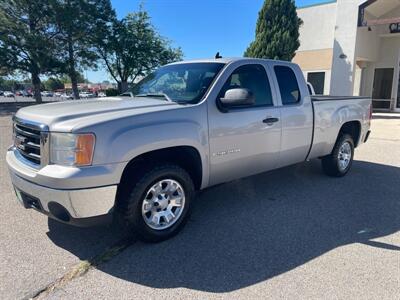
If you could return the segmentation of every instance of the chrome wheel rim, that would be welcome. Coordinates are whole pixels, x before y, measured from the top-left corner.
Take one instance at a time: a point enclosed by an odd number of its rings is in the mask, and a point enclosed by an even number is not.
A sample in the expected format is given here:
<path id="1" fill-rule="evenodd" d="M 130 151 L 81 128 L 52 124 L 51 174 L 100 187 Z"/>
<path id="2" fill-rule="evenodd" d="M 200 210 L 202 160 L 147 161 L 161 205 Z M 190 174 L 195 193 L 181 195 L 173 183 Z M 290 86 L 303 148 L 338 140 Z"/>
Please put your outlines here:
<path id="1" fill-rule="evenodd" d="M 180 183 L 172 179 L 164 179 L 157 182 L 147 190 L 146 195 L 142 203 L 142 216 L 147 226 L 155 230 L 163 230 L 169 228 L 178 221 L 182 214 L 185 204 L 185 195 L 184 190 Z"/>
<path id="2" fill-rule="evenodd" d="M 350 163 L 352 154 L 350 142 L 344 142 L 339 149 L 338 156 L 338 161 L 339 169 L 342 171 L 346 170 Z"/>

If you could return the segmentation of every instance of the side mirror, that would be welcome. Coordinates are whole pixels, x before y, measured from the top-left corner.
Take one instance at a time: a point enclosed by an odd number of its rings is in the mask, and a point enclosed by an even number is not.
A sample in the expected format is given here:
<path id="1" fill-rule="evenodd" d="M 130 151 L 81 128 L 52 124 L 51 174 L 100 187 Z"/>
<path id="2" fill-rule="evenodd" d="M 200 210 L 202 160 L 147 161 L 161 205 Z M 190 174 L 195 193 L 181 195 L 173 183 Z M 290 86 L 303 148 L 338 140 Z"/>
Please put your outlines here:
<path id="1" fill-rule="evenodd" d="M 254 105 L 255 103 L 255 98 L 253 94 L 249 89 L 243 88 L 233 88 L 235 89 L 230 89 L 226 91 L 224 97 L 219 99 L 221 103 L 225 108 L 234 107 L 245 106 Z"/>

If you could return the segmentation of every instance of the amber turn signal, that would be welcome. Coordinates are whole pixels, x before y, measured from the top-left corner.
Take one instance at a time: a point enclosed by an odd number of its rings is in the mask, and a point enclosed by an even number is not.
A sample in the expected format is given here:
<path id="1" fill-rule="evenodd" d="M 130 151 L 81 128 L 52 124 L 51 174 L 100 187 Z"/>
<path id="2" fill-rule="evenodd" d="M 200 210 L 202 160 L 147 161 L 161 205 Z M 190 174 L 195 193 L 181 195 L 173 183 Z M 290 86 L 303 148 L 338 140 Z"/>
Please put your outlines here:
<path id="1" fill-rule="evenodd" d="M 95 141 L 95 136 L 92 134 L 79 134 L 77 137 L 76 143 L 75 164 L 75 165 L 80 166 L 91 165 L 93 156 Z"/>

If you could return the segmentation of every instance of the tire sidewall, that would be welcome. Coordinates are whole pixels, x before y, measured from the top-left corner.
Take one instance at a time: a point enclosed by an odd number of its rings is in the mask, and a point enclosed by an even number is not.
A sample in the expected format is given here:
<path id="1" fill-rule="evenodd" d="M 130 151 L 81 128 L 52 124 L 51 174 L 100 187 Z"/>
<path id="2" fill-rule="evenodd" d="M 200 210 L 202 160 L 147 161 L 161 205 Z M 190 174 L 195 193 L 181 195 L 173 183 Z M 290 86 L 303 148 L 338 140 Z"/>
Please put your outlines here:
<path id="1" fill-rule="evenodd" d="M 180 167 L 173 165 L 164 165 L 153 169 L 146 173 L 138 182 L 132 190 L 128 200 L 130 203 L 129 210 L 125 216 L 126 229 L 138 234 L 140 239 L 151 242 L 161 241 L 169 238 L 177 234 L 186 222 L 190 214 L 192 201 L 194 197 L 194 188 L 193 183 L 189 175 Z M 181 185 L 185 195 L 185 204 L 181 215 L 177 221 L 172 226 L 162 230 L 155 230 L 147 225 L 142 215 L 142 204 L 149 189 L 157 182 L 165 179 L 172 179 L 176 181 Z"/>
<path id="2" fill-rule="evenodd" d="M 353 162 L 354 154 L 354 144 L 353 140 L 351 136 L 346 134 L 346 135 L 341 136 L 341 137 L 338 141 L 337 145 L 333 154 L 334 156 L 336 166 L 338 174 L 339 173 L 343 176 L 350 170 Z M 339 165 L 339 160 L 338 155 L 339 157 L 339 151 L 342 145 L 346 142 L 350 144 L 351 150 L 351 157 L 348 166 L 343 170 L 342 171 Z"/>

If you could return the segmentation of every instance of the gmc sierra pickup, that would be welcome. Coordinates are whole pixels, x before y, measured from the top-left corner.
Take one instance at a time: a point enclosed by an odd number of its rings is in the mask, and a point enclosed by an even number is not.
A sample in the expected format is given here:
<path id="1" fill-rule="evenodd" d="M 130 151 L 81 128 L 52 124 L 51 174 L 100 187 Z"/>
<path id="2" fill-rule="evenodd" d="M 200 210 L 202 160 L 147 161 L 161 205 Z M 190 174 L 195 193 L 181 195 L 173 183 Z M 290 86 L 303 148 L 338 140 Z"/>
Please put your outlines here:
<path id="1" fill-rule="evenodd" d="M 322 159 L 322 167 L 326 174 L 339 177 L 345 175 L 351 167 L 355 148 L 368 140 L 371 115 L 371 99 L 354 97 L 311 96 L 300 68 L 295 64 L 281 61 L 252 59 L 213 59 L 173 63 L 160 68 L 143 79 L 126 96 L 36 105 L 20 109 L 14 117 L 14 145 L 8 149 L 6 158 L 17 197 L 26 208 L 33 208 L 62 222 L 86 226 L 112 218 L 120 221 L 127 233 L 135 233 L 142 239 L 148 241 L 161 241 L 176 234 L 187 220 L 196 191 L 221 183 L 316 158 Z"/>

